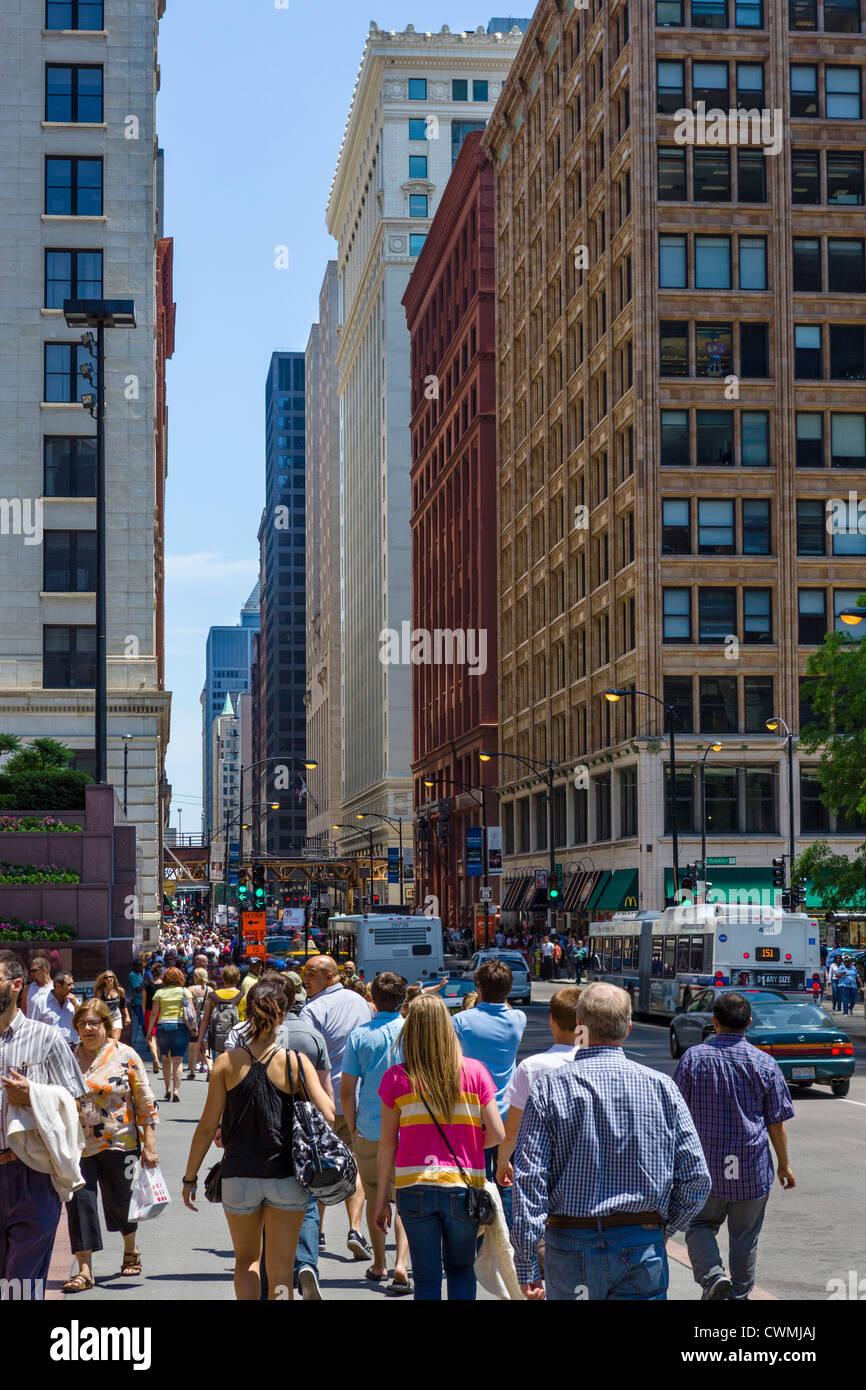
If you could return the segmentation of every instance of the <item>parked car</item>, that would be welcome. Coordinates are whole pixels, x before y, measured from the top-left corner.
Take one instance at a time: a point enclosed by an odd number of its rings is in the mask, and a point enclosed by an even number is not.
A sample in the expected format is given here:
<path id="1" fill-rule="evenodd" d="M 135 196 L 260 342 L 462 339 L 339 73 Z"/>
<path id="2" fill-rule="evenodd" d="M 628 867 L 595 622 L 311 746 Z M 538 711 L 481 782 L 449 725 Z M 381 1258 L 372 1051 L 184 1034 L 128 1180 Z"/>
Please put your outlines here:
<path id="1" fill-rule="evenodd" d="M 510 966 L 513 978 L 513 986 L 508 998 L 510 1003 L 531 1003 L 531 980 L 525 959 L 519 951 L 505 949 L 491 948 L 475 952 L 468 968 L 462 978 L 471 980 L 482 960 L 490 958 L 500 959 Z"/>
<path id="2" fill-rule="evenodd" d="M 469 994 L 475 992 L 476 987 L 473 979 L 463 976 L 458 978 L 450 977 L 440 992 L 440 996 L 449 1010 L 453 1014 L 461 1011 L 465 997 Z"/>
<path id="3" fill-rule="evenodd" d="M 688 1047 L 702 1042 L 713 1030 L 713 1008 L 716 998 L 721 994 L 734 992 L 743 995 L 752 1003 L 767 1001 L 787 1002 L 787 997 L 782 991 L 773 989 L 753 989 L 714 986 L 700 989 L 682 1011 L 674 1015 L 670 1025 L 670 1051 L 673 1058 L 678 1059 Z"/>
<path id="4" fill-rule="evenodd" d="M 786 1004 L 762 1001 L 753 1008 L 753 1021 L 746 1035 L 749 1041 L 775 1058 L 789 1084 L 807 1088 L 815 1084 L 829 1084 L 834 1096 L 845 1097 L 848 1093 L 855 1064 L 852 1040 L 824 1010 L 813 1003 L 801 1004 L 786 1000 Z"/>

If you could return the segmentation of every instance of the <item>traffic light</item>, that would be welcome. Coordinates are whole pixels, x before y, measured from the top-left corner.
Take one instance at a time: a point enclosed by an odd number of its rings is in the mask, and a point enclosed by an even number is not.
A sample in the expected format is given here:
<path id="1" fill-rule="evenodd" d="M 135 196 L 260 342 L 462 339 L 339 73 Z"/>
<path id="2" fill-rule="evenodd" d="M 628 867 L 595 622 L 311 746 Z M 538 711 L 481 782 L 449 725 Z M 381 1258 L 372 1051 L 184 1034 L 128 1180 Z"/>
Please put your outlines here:
<path id="1" fill-rule="evenodd" d="M 265 870 L 264 866 L 260 863 L 254 863 L 252 871 L 253 905 L 256 910 L 264 909 L 266 901 L 266 893 Z"/>
<path id="2" fill-rule="evenodd" d="M 557 866 L 553 878 L 549 876 L 548 889 L 548 900 L 552 903 L 558 902 L 561 896 L 562 878 L 562 870 L 560 866 Z"/>
<path id="3" fill-rule="evenodd" d="M 684 891 L 691 891 L 695 889 L 697 877 L 696 866 L 690 863 L 686 865 L 679 878 L 679 888 Z"/>
<path id="4" fill-rule="evenodd" d="M 785 888 L 786 877 L 785 868 L 785 856 L 773 858 L 772 862 L 773 878 L 773 888 Z"/>
<path id="5" fill-rule="evenodd" d="M 239 903 L 243 906 L 247 903 L 249 896 L 248 872 L 243 868 L 239 873 L 238 884 L 238 897 Z"/>

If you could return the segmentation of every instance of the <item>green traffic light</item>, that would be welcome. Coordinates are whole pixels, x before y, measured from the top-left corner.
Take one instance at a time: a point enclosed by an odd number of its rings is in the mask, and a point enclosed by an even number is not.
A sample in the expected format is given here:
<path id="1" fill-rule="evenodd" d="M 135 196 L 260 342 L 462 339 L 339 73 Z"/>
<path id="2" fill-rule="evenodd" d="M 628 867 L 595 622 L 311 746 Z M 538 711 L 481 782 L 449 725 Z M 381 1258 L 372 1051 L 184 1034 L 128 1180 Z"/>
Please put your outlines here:
<path id="1" fill-rule="evenodd" d="M 553 900 L 557 899 L 559 896 L 559 889 L 554 887 L 549 890 L 549 898 Z"/>

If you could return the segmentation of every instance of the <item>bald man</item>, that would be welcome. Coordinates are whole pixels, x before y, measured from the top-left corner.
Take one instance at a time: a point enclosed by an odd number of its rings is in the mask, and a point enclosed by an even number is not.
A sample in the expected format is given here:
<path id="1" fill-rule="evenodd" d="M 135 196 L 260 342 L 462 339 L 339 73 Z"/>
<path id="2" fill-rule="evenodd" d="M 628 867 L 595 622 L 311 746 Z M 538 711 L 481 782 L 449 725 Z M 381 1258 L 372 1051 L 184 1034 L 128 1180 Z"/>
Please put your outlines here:
<path id="1" fill-rule="evenodd" d="M 367 1001 L 354 991 L 345 989 L 339 979 L 339 970 L 336 962 L 331 956 L 321 955 L 309 959 L 304 967 L 303 981 L 307 994 L 307 1002 L 300 1014 L 300 1019 L 318 1030 L 325 1039 L 331 1064 L 331 1077 L 336 1108 L 335 1131 L 351 1151 L 353 1139 L 342 1112 L 340 1093 L 343 1058 L 349 1034 L 357 1027 L 370 1021 L 373 1012 Z M 364 1200 L 363 1188 L 359 1176 L 355 1193 L 346 1203 L 350 1229 L 347 1244 L 356 1259 L 373 1259 L 373 1251 L 360 1230 Z"/>

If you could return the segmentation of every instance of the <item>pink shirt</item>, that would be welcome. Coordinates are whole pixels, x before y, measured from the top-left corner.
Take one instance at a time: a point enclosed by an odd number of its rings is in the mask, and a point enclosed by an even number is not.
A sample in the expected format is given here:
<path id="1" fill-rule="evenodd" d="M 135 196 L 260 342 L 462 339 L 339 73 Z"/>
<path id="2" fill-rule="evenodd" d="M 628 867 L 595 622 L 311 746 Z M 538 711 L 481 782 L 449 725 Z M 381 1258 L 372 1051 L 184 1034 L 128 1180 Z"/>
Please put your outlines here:
<path id="1" fill-rule="evenodd" d="M 407 1187 L 415 1184 L 461 1186 L 463 1181 L 451 1155 L 417 1092 L 413 1089 L 404 1065 L 395 1065 L 385 1073 L 378 1092 L 383 1104 L 398 1112 L 400 1122 L 395 1163 L 396 1188 Z M 485 1179 L 482 1108 L 496 1098 L 496 1089 L 488 1071 L 479 1061 L 463 1059 L 461 1070 L 461 1090 L 448 1123 L 436 1116 L 472 1186 L 483 1187 Z"/>

